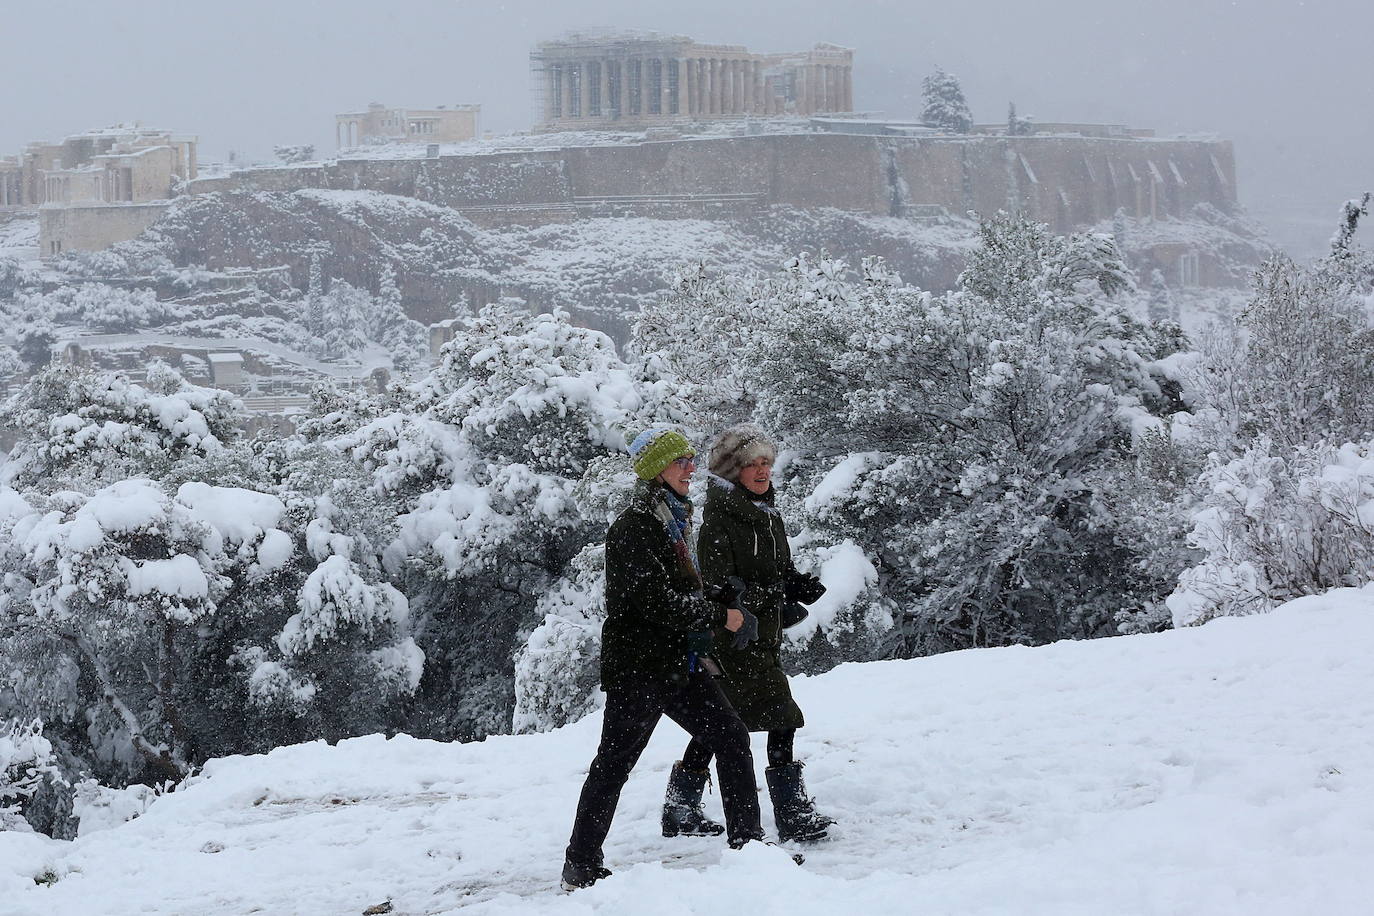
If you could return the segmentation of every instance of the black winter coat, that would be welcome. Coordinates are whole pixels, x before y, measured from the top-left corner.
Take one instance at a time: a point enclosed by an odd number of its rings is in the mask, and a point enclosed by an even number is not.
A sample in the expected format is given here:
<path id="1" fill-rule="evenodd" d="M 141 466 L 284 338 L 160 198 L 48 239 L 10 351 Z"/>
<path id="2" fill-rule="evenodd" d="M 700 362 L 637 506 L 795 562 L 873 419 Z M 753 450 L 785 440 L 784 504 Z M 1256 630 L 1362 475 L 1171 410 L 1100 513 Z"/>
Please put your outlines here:
<path id="1" fill-rule="evenodd" d="M 602 688 L 684 684 L 688 674 L 687 634 L 725 626 L 726 607 L 701 596 L 699 578 L 680 565 L 661 513 L 662 485 L 654 482 L 638 484 L 630 504 L 609 527 L 605 548 L 607 617 L 602 627 L 601 680 Z"/>
<path id="2" fill-rule="evenodd" d="M 792 697 L 780 660 L 783 606 L 787 601 L 814 602 L 826 591 L 817 578 L 798 572 L 793 565 L 783 520 L 773 505 L 773 488 L 760 498 L 741 486 L 713 477 L 709 483 L 698 546 L 702 576 L 709 585 L 724 587 L 732 575 L 744 581 L 748 588 L 742 605 L 759 620 L 759 639 L 740 651 L 730 648 L 734 635 L 722 630 L 717 632 L 713 657 L 725 671 L 725 692 L 747 726 L 753 731 L 799 728 L 804 724 L 804 716 Z"/>

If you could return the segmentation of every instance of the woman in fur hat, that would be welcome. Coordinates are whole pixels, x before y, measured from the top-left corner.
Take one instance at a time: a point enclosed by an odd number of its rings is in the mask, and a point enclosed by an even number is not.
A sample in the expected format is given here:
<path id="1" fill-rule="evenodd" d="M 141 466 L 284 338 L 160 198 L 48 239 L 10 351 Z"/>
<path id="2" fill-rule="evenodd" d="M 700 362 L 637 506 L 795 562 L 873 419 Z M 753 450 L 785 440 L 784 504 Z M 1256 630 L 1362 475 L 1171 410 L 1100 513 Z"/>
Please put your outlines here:
<path id="1" fill-rule="evenodd" d="M 783 520 L 775 508 L 771 475 L 778 448 L 760 428 L 749 424 L 728 428 L 717 437 L 711 450 L 706 501 L 697 550 L 704 581 L 725 591 L 742 583 L 746 589 L 739 607 L 757 618 L 758 638 L 750 643 L 719 631 L 711 655 L 723 671 L 725 692 L 750 731 L 768 731 L 768 767 L 765 772 L 780 840 L 810 841 L 823 838 L 833 820 L 818 813 L 805 791 L 800 762 L 793 757 L 794 736 L 805 720 L 791 693 L 779 659 L 783 627 L 798 622 L 805 613 L 796 603 L 814 603 L 826 590 L 816 577 L 798 572 L 793 565 Z M 701 794 L 712 752 L 694 738 L 670 775 L 662 817 L 664 836 L 712 834 L 721 830 L 701 812 Z"/>

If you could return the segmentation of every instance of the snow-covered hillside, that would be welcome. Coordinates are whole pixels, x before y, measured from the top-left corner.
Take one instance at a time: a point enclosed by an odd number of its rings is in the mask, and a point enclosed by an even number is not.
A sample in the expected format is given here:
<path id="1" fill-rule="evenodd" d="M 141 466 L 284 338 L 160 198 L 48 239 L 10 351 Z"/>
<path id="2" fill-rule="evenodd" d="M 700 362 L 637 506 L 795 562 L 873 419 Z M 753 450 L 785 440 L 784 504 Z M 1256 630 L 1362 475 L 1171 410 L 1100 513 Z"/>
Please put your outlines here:
<path id="1" fill-rule="evenodd" d="M 568 897 L 554 890 L 576 795 L 597 736 L 599 715 L 550 734 L 495 738 L 468 746 L 375 737 L 283 748 L 265 756 L 214 760 L 191 785 L 159 799 L 137 820 L 63 843 L 32 834 L 0 833 L 0 910 L 7 914 L 232 913 L 358 914 L 387 901 L 397 914 L 436 914 L 464 908 L 501 913 L 1084 913 L 1368 913 L 1374 855 L 1374 585 L 1294 601 L 1263 617 L 1217 619 L 1200 628 L 1042 647 L 966 651 L 911 661 L 849 665 L 794 685 L 810 722 L 797 741 L 818 804 L 841 821 L 831 840 L 811 848 L 801 869 L 776 850 L 727 851 L 719 839 L 662 839 L 656 817 L 667 770 L 686 742 L 683 733 L 665 720 L 627 787 L 606 853 L 614 877 Z"/>

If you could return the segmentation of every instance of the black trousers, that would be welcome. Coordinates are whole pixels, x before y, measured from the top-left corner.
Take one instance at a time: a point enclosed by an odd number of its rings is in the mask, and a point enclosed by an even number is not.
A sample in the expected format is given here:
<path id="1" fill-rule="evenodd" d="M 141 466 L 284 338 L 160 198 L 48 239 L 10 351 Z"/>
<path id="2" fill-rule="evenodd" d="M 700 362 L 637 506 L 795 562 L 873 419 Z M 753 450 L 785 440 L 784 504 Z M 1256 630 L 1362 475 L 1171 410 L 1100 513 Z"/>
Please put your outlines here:
<path id="1" fill-rule="evenodd" d="M 767 748 L 768 766 L 773 767 L 784 766 L 794 762 L 794 742 L 796 729 L 776 729 L 768 731 Z M 682 759 L 685 769 L 700 771 L 706 769 L 712 759 L 712 750 L 703 742 L 693 737 L 684 752 Z"/>
<path id="2" fill-rule="evenodd" d="M 713 751 L 716 761 L 729 841 L 736 842 L 763 837 L 748 730 L 713 679 L 699 670 L 681 687 L 651 685 L 608 689 L 601 739 L 579 799 L 574 825 L 566 854 L 568 861 L 583 864 L 602 864 L 602 846 L 608 834 L 623 787 L 660 719 L 664 714 Z"/>

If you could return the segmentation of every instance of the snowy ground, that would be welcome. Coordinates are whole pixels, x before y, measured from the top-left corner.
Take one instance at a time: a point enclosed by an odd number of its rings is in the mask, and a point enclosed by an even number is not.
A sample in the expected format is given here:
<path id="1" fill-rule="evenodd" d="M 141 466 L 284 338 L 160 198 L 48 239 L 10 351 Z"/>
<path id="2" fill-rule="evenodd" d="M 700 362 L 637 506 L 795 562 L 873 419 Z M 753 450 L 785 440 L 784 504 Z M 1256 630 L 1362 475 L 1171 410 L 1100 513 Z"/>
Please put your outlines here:
<path id="1" fill-rule="evenodd" d="M 266 756 L 215 760 L 192 786 L 157 800 L 142 818 L 65 843 L 0 832 L 0 910 L 8 914 L 237 913 L 359 914 L 388 900 L 397 914 L 482 913 L 937 913 L 1170 914 L 1368 913 L 1374 885 L 1374 704 L 1369 647 L 1374 644 L 1374 586 L 1296 601 L 1265 617 L 1219 620 L 1191 630 L 1027 649 L 976 650 L 915 661 L 850 665 L 794 685 L 810 723 L 798 740 L 812 791 L 842 825 L 797 868 L 775 850 L 729 853 L 718 839 L 662 839 L 655 823 L 666 772 L 686 738 L 665 721 L 628 785 L 606 853 L 614 878 L 567 897 L 554 888 L 576 794 L 600 724 L 598 715 L 556 732 L 459 745 L 377 737 L 280 749 Z M 47 871 L 57 879 L 48 886 L 32 880 Z"/>

